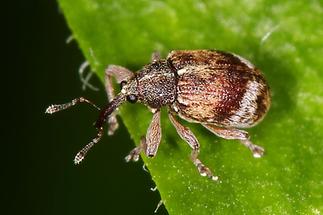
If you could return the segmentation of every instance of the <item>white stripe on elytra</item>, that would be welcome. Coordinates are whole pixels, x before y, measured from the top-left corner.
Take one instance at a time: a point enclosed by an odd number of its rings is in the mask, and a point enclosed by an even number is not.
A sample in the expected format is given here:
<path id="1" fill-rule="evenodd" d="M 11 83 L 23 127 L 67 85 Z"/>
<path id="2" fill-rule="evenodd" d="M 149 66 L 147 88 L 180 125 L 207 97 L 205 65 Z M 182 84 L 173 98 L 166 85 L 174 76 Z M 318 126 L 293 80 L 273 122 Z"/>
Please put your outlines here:
<path id="1" fill-rule="evenodd" d="M 244 58 L 236 54 L 232 53 L 235 57 L 239 58 L 240 61 L 247 65 L 250 69 L 254 69 L 255 67 L 251 62 Z"/>
<path id="2" fill-rule="evenodd" d="M 185 67 L 177 71 L 177 73 L 179 76 L 184 74 L 185 73 L 189 72 L 190 70 L 187 68 Z"/>
<path id="3" fill-rule="evenodd" d="M 247 84 L 245 93 L 242 98 L 240 103 L 240 107 L 239 108 L 234 115 L 232 115 L 229 119 L 230 122 L 233 122 L 239 126 L 240 123 L 242 127 L 246 123 L 252 119 L 257 110 L 257 98 L 262 89 L 263 86 L 259 83 L 255 81 L 249 81 Z"/>

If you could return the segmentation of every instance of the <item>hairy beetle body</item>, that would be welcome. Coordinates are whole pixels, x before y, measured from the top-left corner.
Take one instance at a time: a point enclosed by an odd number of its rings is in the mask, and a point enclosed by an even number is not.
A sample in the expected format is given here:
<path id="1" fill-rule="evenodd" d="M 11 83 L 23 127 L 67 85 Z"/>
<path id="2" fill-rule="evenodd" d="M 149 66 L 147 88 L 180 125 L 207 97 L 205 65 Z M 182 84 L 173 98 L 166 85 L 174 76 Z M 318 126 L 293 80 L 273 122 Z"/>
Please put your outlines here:
<path id="1" fill-rule="evenodd" d="M 127 100 L 132 103 L 140 102 L 148 106 L 153 113 L 152 120 L 147 130 L 146 136 L 142 137 L 140 145 L 133 149 L 127 157 L 125 161 L 137 161 L 142 150 L 149 157 L 155 157 L 161 141 L 160 108 L 164 107 L 168 108 L 169 112 L 168 116 L 180 137 L 192 148 L 191 159 L 199 172 L 203 176 L 207 176 L 213 180 L 219 179 L 204 165 L 198 157 L 200 145 L 197 139 L 190 129 L 182 125 L 176 118 L 176 114 L 183 119 L 200 124 L 218 136 L 227 139 L 235 139 L 250 149 L 254 157 L 261 157 L 264 152 L 263 148 L 252 143 L 247 132 L 238 128 L 252 127 L 262 120 L 269 108 L 271 101 L 269 89 L 264 77 L 259 70 L 248 61 L 237 55 L 215 50 L 189 50 L 184 51 L 172 51 L 166 59 L 160 59 L 159 54 L 154 53 L 152 57 L 152 63 L 148 64 L 135 74 L 122 66 L 111 65 L 106 69 L 105 85 L 109 103 L 101 110 L 94 103 L 82 97 L 77 98 L 66 104 L 50 105 L 45 112 L 51 114 L 66 109 L 79 103 L 88 103 L 101 111 L 95 125 L 98 134 L 74 157 L 75 165 L 81 162 L 90 148 L 100 140 L 103 134 L 103 127 L 105 123 L 109 124 L 108 134 L 112 135 L 118 127 L 115 109 Z M 121 86 L 121 92 L 115 96 L 112 81 L 113 76 Z"/>
<path id="2" fill-rule="evenodd" d="M 166 60 L 159 60 L 157 61 L 145 66 L 139 73 L 136 73 L 135 78 L 137 86 L 138 99 L 143 103 L 147 105 L 152 108 L 160 108 L 164 106 L 172 104 L 175 100 L 176 96 L 176 78 L 175 74 L 168 65 Z"/>
<path id="3" fill-rule="evenodd" d="M 168 57 L 168 62 L 176 69 L 177 75 L 177 96 L 176 100 L 171 107 L 181 117 L 192 122 L 215 124 L 222 127 L 227 127 L 244 128 L 253 126 L 263 118 L 270 105 L 270 100 L 269 89 L 263 76 L 253 65 L 245 60 L 244 61 L 234 55 L 217 51 L 211 51 L 201 50 L 199 51 L 174 51 Z"/>

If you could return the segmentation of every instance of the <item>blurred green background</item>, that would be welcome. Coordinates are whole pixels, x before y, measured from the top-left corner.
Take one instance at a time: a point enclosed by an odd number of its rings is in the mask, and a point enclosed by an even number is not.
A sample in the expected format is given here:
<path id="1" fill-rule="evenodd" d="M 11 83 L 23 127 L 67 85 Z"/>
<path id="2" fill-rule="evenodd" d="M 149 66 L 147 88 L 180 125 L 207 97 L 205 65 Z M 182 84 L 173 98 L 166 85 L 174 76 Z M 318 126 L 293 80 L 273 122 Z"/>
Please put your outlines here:
<path id="1" fill-rule="evenodd" d="M 2 155 L 5 159 L 3 177 L 4 181 L 2 195 L 8 202 L 4 208 L 9 210 L 2 214 L 131 214 L 152 214 L 160 199 L 158 192 L 153 192 L 149 189 L 155 186 L 148 173 L 142 169 L 143 161 L 128 164 L 124 162 L 124 157 L 134 146 L 123 124 L 113 137 L 104 136 L 103 141 L 94 148 L 81 165 L 77 166 L 73 164 L 74 155 L 95 135 L 95 130 L 92 125 L 98 114 L 91 107 L 84 105 L 50 116 L 44 114 L 46 107 L 53 103 L 61 103 L 82 95 L 101 105 L 106 101 L 105 92 L 101 83 L 94 75 L 90 82 L 101 89 L 97 92 L 89 90 L 82 91 L 81 84 L 77 71 L 81 63 L 85 60 L 74 41 L 69 44 L 64 43 L 70 33 L 56 1 L 33 0 L 16 2 L 8 14 L 8 26 L 7 39 L 4 43 L 7 49 L 5 61 L 7 68 L 3 69 L 3 112 L 2 131 L 4 135 Z M 157 214 L 167 214 L 166 210 L 162 206 Z"/>

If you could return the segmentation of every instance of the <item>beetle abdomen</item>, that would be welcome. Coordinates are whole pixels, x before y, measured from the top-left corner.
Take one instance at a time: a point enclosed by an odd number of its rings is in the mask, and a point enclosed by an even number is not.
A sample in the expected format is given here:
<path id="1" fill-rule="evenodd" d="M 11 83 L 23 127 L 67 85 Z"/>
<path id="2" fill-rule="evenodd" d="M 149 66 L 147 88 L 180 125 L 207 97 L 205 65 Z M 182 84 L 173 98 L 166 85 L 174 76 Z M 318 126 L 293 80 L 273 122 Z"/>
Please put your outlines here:
<path id="1" fill-rule="evenodd" d="M 269 90 L 264 78 L 261 73 L 248 62 L 243 59 L 227 53 L 222 56 L 221 52 L 201 50 L 195 57 L 194 51 L 187 52 L 189 56 L 184 52 L 180 53 L 176 52 L 176 59 L 170 55 L 168 60 L 177 70 L 178 77 L 176 101 L 172 104 L 172 109 L 177 112 L 179 116 L 187 120 L 203 123 L 215 124 L 224 127 L 233 127 L 240 128 L 253 126 L 262 119 L 269 108 L 270 104 L 270 99 Z M 213 59 L 207 59 L 208 53 L 212 53 L 210 55 Z"/>

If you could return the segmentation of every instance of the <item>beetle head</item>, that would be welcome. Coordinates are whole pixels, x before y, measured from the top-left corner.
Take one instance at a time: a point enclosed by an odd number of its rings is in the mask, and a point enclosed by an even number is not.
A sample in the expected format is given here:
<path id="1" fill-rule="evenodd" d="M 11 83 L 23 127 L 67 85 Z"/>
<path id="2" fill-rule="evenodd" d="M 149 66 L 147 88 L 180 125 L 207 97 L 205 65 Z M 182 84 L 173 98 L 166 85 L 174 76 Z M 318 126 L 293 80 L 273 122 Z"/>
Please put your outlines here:
<path id="1" fill-rule="evenodd" d="M 110 115 L 126 100 L 131 103 L 139 102 L 145 104 L 151 108 L 158 109 L 163 106 L 171 104 L 175 100 L 176 94 L 176 80 L 174 72 L 170 69 L 168 65 L 166 60 L 159 60 L 145 66 L 133 76 L 129 79 L 125 80 L 120 83 L 121 87 L 120 93 L 102 110 L 99 118 L 96 124 L 96 128 L 102 126 L 108 117 Z"/>
<path id="2" fill-rule="evenodd" d="M 127 101 L 131 103 L 135 103 L 137 102 L 139 97 L 138 90 L 138 83 L 136 77 L 134 77 L 127 81 L 123 81 L 120 83 L 121 89 L 121 90 L 120 94 L 124 95 Z"/>
<path id="3" fill-rule="evenodd" d="M 159 109 L 160 107 L 164 106 L 173 102 L 175 98 L 176 86 L 175 75 L 169 67 L 166 60 L 159 60 L 145 66 L 139 71 L 134 75 L 134 77 L 127 82 L 121 83 L 122 88 L 121 93 L 125 94 L 128 101 L 132 103 L 139 102 L 143 103 L 151 108 L 155 108 Z"/>

